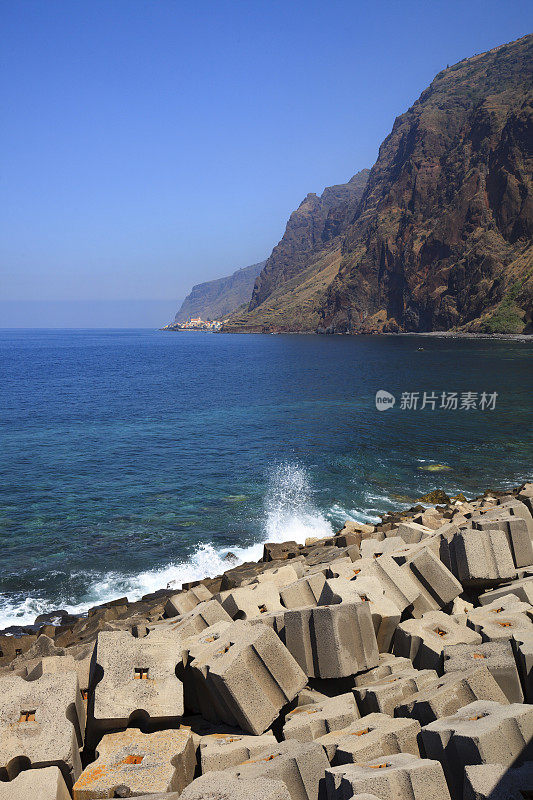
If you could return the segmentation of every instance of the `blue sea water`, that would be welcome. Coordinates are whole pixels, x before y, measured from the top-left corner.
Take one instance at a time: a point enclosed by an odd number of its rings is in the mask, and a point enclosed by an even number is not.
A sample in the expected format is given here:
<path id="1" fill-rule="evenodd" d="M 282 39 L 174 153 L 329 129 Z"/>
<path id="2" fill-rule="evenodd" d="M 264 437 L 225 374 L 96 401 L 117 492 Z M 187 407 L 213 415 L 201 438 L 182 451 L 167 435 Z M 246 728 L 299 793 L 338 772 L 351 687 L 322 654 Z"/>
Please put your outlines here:
<path id="1" fill-rule="evenodd" d="M 368 522 L 391 508 L 405 507 L 433 487 L 473 495 L 489 487 L 513 486 L 530 477 L 532 442 L 533 347 L 524 341 L 427 337 L 343 337 L 234 335 L 133 330 L 0 330 L 0 438 L 0 626 L 31 623 L 37 614 L 57 607 L 78 611 L 125 593 L 132 599 L 160 587 L 222 572 L 228 551 L 244 561 L 261 556 L 263 542 L 329 535 L 349 518 Z M 476 392 L 478 409 L 439 409 L 441 392 Z M 436 392 L 436 408 L 401 408 L 401 393 Z M 377 412 L 374 395 L 382 388 L 396 395 L 393 409 Z M 497 393 L 494 410 L 479 408 L 481 392 Z M 434 473 L 425 470 L 431 464 L 444 464 L 448 470 Z"/>

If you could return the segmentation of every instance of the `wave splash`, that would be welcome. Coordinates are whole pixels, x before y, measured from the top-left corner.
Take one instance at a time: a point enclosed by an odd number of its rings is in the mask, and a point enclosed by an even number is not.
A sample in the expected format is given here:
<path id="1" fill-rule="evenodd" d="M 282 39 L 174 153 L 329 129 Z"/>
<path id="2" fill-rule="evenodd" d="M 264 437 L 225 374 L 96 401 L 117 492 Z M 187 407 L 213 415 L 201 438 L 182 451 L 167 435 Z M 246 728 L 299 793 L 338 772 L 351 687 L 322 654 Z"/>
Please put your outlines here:
<path id="1" fill-rule="evenodd" d="M 7 598 L 0 597 L 0 629 L 13 625 L 32 625 L 37 615 L 61 608 L 73 614 L 83 613 L 90 607 L 126 595 L 132 601 L 159 589 L 167 587 L 179 589 L 185 583 L 220 574 L 232 566 L 261 558 L 265 542 L 296 541 L 302 545 L 308 537 L 324 538 L 333 534 L 333 526 L 312 501 L 312 488 L 306 469 L 296 463 L 282 463 L 274 468 L 269 475 L 264 503 L 264 517 L 261 540 L 247 547 L 236 546 L 218 550 L 210 543 L 201 543 L 187 560 L 169 564 L 160 568 L 146 571 L 130 576 L 111 571 L 103 575 L 96 577 L 82 602 L 76 604 L 47 601 L 39 598 L 27 598 L 22 602 L 14 602 Z M 236 558 L 230 562 L 225 558 L 230 551 Z"/>

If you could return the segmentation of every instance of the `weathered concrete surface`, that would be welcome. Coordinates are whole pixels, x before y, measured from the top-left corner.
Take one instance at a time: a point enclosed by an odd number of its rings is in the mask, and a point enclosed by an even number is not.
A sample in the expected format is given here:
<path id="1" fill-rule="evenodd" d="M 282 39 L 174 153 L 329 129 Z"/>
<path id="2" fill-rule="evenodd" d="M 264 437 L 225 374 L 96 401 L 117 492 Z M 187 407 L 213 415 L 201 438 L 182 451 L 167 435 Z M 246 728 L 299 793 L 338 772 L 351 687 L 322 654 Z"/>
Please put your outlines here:
<path id="1" fill-rule="evenodd" d="M 326 579 L 322 572 L 317 572 L 313 574 L 305 576 L 297 581 L 282 588 L 280 593 L 282 602 L 287 609 L 294 609 L 317 605 Z"/>
<path id="2" fill-rule="evenodd" d="M 499 641 L 495 642 L 485 642 L 479 645 L 452 645 L 444 649 L 444 673 L 458 672 L 462 673 L 479 664 L 483 664 L 487 668 L 502 690 L 510 703 L 523 702 L 524 696 L 512 647 L 510 641 Z"/>
<path id="3" fill-rule="evenodd" d="M 287 740 L 271 748 L 267 748 L 252 760 L 241 764 L 234 770 L 228 770 L 229 774 L 245 779 L 256 778 L 281 780 L 287 787 L 291 800 L 317 800 L 320 782 L 324 779 L 325 770 L 330 766 L 322 747 L 314 742 L 307 742 L 303 743 L 295 740 Z"/>
<path id="4" fill-rule="evenodd" d="M 499 529 L 481 531 L 470 528 L 455 534 L 450 544 L 450 554 L 452 570 L 463 586 L 477 588 L 488 588 L 499 584 L 513 577 L 515 573 L 515 567 L 510 547 L 505 533 Z"/>
<path id="5" fill-rule="evenodd" d="M 374 713 L 363 717 L 343 730 L 333 731 L 315 740 L 323 746 L 330 762 L 334 765 L 356 762 L 363 762 L 387 755 L 403 752 L 411 753 L 416 756 L 420 755 L 417 739 L 420 732 L 420 724 L 416 720 L 395 719 L 386 714 Z"/>
<path id="6" fill-rule="evenodd" d="M 253 583 L 246 586 L 229 591 L 222 601 L 222 606 L 233 620 L 254 618 L 284 610 L 280 600 L 279 590 L 273 582 L 262 582 L 260 583 Z"/>
<path id="7" fill-rule="evenodd" d="M 103 797 L 116 797 L 117 787 L 126 787 L 129 791 L 129 796 L 159 792 L 182 791 L 193 779 L 196 766 L 196 756 L 192 735 L 187 730 L 169 730 L 148 734 L 144 734 L 137 729 L 132 728 L 125 731 L 104 736 L 97 746 L 98 758 L 86 768 L 73 786 L 73 800 L 96 800 Z"/>
<path id="8" fill-rule="evenodd" d="M 79 750 L 83 745 L 85 726 L 85 712 L 76 673 L 68 672 L 60 674 L 47 674 L 34 681 L 27 681 L 17 675 L 0 677 L 0 769 L 7 768 L 7 778 L 11 778 L 19 771 L 18 762 L 23 758 L 26 769 L 31 765 L 48 766 L 57 765 L 63 773 L 67 784 L 71 785 L 81 772 Z"/>
<path id="9" fill-rule="evenodd" d="M 96 659 L 103 676 L 94 691 L 94 720 L 99 730 L 110 730 L 127 726 L 131 716 L 137 712 L 147 715 L 153 723 L 176 723 L 184 712 L 182 683 L 176 678 L 175 669 L 181 658 L 181 641 L 174 631 L 160 629 L 151 632 L 146 638 L 135 638 L 126 631 L 100 632 L 97 642 Z"/>
<path id="10" fill-rule="evenodd" d="M 402 753 L 371 760 L 360 764 L 349 764 L 332 767 L 326 771 L 325 787 L 327 800 L 348 800 L 360 793 L 374 794 L 380 799 L 409 800 L 450 800 L 450 796 L 442 768 L 438 761 L 422 759 L 407 753 Z"/>
<path id="11" fill-rule="evenodd" d="M 401 622 L 396 631 L 393 644 L 393 654 L 410 658 L 418 669 L 434 669 L 442 673 L 443 655 L 443 647 L 453 644 L 479 644 L 482 640 L 480 635 L 453 618 L 440 611 L 426 613 L 421 619 L 412 619 Z"/>
<path id="12" fill-rule="evenodd" d="M 354 676 L 353 680 L 356 687 L 361 687 L 384 680 L 395 673 L 402 672 L 413 669 L 413 664 L 411 660 L 407 658 L 397 656 L 391 653 L 380 653 L 378 666 L 374 668 Z"/>
<path id="13" fill-rule="evenodd" d="M 453 672 L 441 677 L 437 683 L 409 697 L 407 701 L 396 707 L 394 715 L 418 719 L 423 726 L 440 717 L 447 716 L 456 712 L 462 707 L 476 700 L 493 701 L 507 705 L 507 698 L 493 677 L 485 666 L 476 666 L 462 673 Z"/>
<path id="14" fill-rule="evenodd" d="M 308 677 L 325 678 L 341 678 L 378 665 L 379 654 L 369 604 L 361 602 L 316 607 L 287 611 L 285 615 L 285 641 L 287 647 Z"/>
<path id="15" fill-rule="evenodd" d="M 22 772 L 13 780 L 6 783 L 0 781 L 0 800 L 71 800 L 71 796 L 68 790 L 60 770 L 57 766 L 26 770 Z"/>
<path id="16" fill-rule="evenodd" d="M 394 715 L 395 709 L 423 690 L 429 690 L 438 684 L 439 678 L 435 670 L 420 670 L 409 669 L 392 674 L 379 681 L 362 686 L 355 687 L 353 691 L 359 707 L 363 713 L 368 714 L 374 712 L 380 712 L 385 714 Z"/>
<path id="17" fill-rule="evenodd" d="M 172 617 L 188 613 L 200 603 L 211 599 L 212 595 L 210 591 L 202 583 L 196 586 L 187 591 L 176 594 L 169 598 L 165 605 L 164 609 L 166 617 Z"/>
<path id="18" fill-rule="evenodd" d="M 510 769 L 501 764 L 470 765 L 465 767 L 464 800 L 523 800 L 531 795 L 533 784 L 533 762 L 529 761 L 521 766 Z"/>
<path id="19" fill-rule="evenodd" d="M 292 800 L 287 786 L 280 780 L 268 778 L 262 778 L 240 779 L 225 772 L 211 772 L 198 778 L 186 788 L 180 796 L 180 800 Z M 167 795 L 160 800 L 171 799 L 172 795 Z"/>
<path id="20" fill-rule="evenodd" d="M 531 760 L 533 753 L 533 706 L 519 704 L 505 705 L 488 701 L 477 701 L 464 706 L 451 716 L 441 718 L 427 725 L 422 729 L 421 736 L 426 755 L 431 758 L 438 758 L 442 763 L 448 783 L 453 793 L 460 797 L 463 784 L 463 771 L 465 766 L 470 764 L 491 763 L 501 764 L 508 767 L 519 761 Z"/>
<path id="21" fill-rule="evenodd" d="M 283 739 L 295 739 L 302 742 L 312 741 L 332 731 L 337 731 L 348 726 L 360 717 L 355 699 L 352 693 L 346 693 L 307 705 L 299 706 L 287 715 L 283 730 Z"/>
<path id="22" fill-rule="evenodd" d="M 199 751 L 202 774 L 215 770 L 223 770 L 254 758 L 265 748 L 276 746 L 277 742 L 274 736 L 270 731 L 261 735 L 255 736 L 219 733 L 209 734 L 201 738 Z"/>

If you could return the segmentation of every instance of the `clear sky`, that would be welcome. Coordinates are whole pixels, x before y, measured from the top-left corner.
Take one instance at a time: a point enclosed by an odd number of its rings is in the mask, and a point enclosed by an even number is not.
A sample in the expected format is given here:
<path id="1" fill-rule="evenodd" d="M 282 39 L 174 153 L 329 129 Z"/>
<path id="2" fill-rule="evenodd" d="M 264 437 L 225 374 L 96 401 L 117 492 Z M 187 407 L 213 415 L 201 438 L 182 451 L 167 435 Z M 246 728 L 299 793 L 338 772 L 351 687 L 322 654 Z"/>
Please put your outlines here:
<path id="1" fill-rule="evenodd" d="M 155 326 L 168 321 L 192 285 L 266 258 L 281 236 L 288 216 L 310 190 L 320 193 L 326 185 L 347 181 L 360 168 L 371 167 L 393 122 L 445 66 L 531 32 L 532 4 L 518 0 L 419 1 L 287 0 L 4 0 L 0 5 L 2 37 L 0 87 L 2 105 L 0 199 L 2 205 L 0 326 Z"/>

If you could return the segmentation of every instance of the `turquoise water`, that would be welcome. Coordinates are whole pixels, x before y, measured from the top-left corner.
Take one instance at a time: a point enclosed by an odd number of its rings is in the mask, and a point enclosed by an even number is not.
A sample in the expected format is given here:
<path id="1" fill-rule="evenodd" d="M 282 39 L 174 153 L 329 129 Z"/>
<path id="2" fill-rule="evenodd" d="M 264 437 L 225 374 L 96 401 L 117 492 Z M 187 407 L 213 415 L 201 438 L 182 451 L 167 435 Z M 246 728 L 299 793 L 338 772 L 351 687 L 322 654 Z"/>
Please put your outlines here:
<path id="1" fill-rule="evenodd" d="M 38 613 L 55 608 L 81 609 L 124 593 L 133 598 L 163 586 L 221 572 L 228 550 L 243 560 L 260 556 L 264 540 L 298 539 L 329 534 L 347 519 L 372 520 L 436 487 L 473 494 L 491 486 L 513 486 L 530 476 L 533 372 L 531 343 L 427 337 L 342 337 L 185 334 L 141 330 L 77 331 L 5 331 L 0 331 L 1 482 L 0 489 L 0 626 L 31 622 Z M 405 410 L 400 407 L 401 392 L 497 392 L 495 410 Z M 398 397 L 394 408 L 378 413 L 374 397 L 383 388 Z M 433 462 L 450 468 L 435 474 L 423 470 Z"/>

